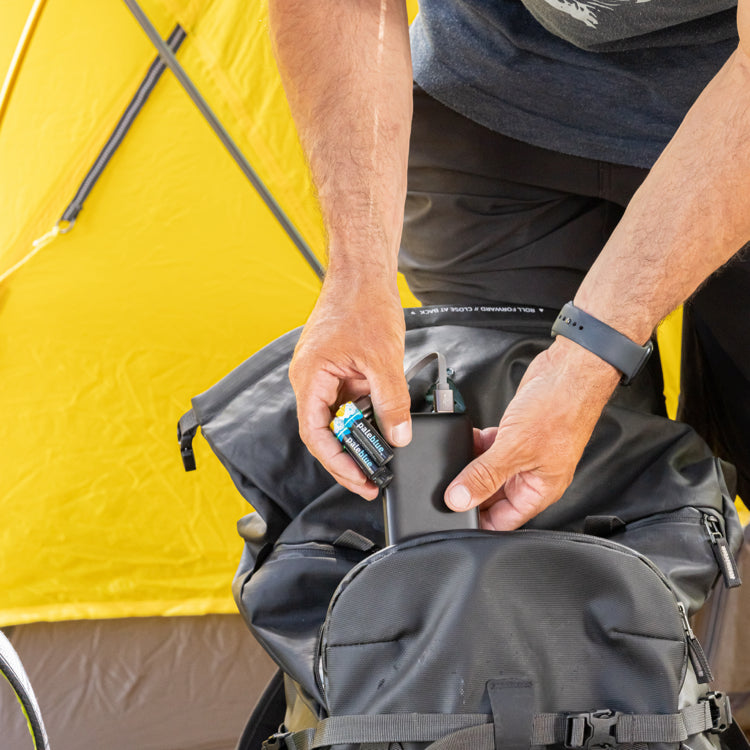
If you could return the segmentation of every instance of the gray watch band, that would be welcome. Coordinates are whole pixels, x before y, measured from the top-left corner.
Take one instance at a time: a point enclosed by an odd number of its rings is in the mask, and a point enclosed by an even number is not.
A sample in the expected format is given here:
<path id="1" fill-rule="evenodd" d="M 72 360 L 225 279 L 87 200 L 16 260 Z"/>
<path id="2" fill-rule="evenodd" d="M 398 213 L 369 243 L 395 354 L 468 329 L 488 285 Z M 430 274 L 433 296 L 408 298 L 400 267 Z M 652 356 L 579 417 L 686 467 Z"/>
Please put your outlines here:
<path id="1" fill-rule="evenodd" d="M 622 373 L 621 384 L 628 385 L 643 367 L 653 350 L 653 344 L 649 340 L 645 346 L 639 345 L 613 328 L 574 306 L 572 302 L 568 302 L 561 310 L 551 330 L 552 336 L 561 335 L 579 344 L 613 366 Z"/>

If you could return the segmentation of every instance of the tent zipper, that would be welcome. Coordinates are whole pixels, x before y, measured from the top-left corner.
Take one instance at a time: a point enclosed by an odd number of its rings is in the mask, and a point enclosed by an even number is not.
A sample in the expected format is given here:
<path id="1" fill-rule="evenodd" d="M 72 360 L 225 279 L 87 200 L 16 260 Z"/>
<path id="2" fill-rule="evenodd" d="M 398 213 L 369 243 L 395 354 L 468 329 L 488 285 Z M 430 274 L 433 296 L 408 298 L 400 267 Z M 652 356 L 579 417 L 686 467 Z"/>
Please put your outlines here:
<path id="1" fill-rule="evenodd" d="M 107 165 L 112 156 L 119 146 L 166 68 L 164 62 L 157 56 L 107 141 L 80 185 L 73 199 L 66 208 L 57 224 L 61 235 L 72 229 L 85 201 Z M 178 23 L 169 36 L 166 43 L 174 52 L 179 48 L 186 36 L 186 33 Z"/>
<path id="2" fill-rule="evenodd" d="M 166 67 L 158 56 L 150 67 L 148 72 L 86 176 L 60 218 L 50 230 L 32 242 L 32 250 L 0 275 L 0 283 L 4 281 L 29 261 L 43 248 L 56 239 L 58 235 L 67 233 L 72 229 L 85 201 L 114 153 L 118 148 Z M 186 33 L 178 24 L 171 33 L 166 43 L 171 50 L 176 51 L 186 37 Z"/>

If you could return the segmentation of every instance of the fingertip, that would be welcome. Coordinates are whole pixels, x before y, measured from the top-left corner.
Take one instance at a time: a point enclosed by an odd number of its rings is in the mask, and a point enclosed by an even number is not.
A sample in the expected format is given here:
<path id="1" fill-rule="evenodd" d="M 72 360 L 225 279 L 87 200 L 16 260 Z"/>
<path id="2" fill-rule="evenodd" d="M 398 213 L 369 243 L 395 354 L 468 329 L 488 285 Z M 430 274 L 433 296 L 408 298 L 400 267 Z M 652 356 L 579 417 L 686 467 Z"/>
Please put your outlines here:
<path id="1" fill-rule="evenodd" d="M 469 490 L 465 485 L 459 483 L 451 486 L 446 490 L 445 497 L 446 504 L 455 511 L 460 512 L 468 510 L 472 504 L 472 496 Z"/>
<path id="2" fill-rule="evenodd" d="M 390 430 L 389 441 L 393 446 L 399 447 L 403 447 L 409 444 L 412 438 L 412 432 L 411 419 L 400 422 Z"/>
<path id="3" fill-rule="evenodd" d="M 479 511 L 479 525 L 482 530 L 499 531 L 492 522 L 492 519 L 487 509 Z"/>
<path id="4" fill-rule="evenodd" d="M 376 500 L 379 497 L 380 493 L 379 489 L 373 484 L 371 482 L 367 482 L 366 484 L 359 489 L 357 493 L 362 497 L 369 502 Z"/>
<path id="5" fill-rule="evenodd" d="M 511 531 L 516 530 L 525 524 L 530 519 L 516 509 L 508 499 L 501 499 L 482 512 L 483 516 L 483 528 L 487 528 L 497 531 Z"/>
<path id="6" fill-rule="evenodd" d="M 474 443 L 478 453 L 480 455 L 491 448 L 494 443 L 498 428 L 493 426 L 494 427 L 487 427 L 477 431 L 475 437 Z"/>
<path id="7" fill-rule="evenodd" d="M 376 420 L 382 434 L 391 445 L 398 447 L 403 447 L 411 441 L 412 431 L 410 410 L 411 404 L 408 388 L 402 372 L 399 371 L 397 375 L 391 378 L 378 378 L 373 374 L 368 379 L 371 386 L 371 399 Z"/>

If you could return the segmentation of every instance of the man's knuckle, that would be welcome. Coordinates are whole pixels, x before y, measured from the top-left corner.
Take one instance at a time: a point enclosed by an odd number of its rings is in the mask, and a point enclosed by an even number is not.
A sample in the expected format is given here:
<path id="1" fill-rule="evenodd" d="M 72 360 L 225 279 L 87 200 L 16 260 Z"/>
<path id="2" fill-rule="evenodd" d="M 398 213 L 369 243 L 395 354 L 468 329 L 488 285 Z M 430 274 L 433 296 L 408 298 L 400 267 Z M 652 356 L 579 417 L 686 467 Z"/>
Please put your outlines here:
<path id="1" fill-rule="evenodd" d="M 381 408 L 386 411 L 392 413 L 408 412 L 410 408 L 411 404 L 408 394 L 398 393 L 394 393 L 383 398 L 380 403 Z"/>
<path id="2" fill-rule="evenodd" d="M 295 392 L 298 392 L 305 374 L 309 370 L 297 360 L 292 360 L 289 367 L 288 374 L 290 382 Z"/>
<path id="3" fill-rule="evenodd" d="M 478 460 L 474 462 L 470 479 L 476 489 L 480 490 L 483 494 L 489 494 L 495 491 L 501 483 L 500 473 L 493 465 L 489 464 L 485 461 Z"/>
<path id="4" fill-rule="evenodd" d="M 302 441 L 313 452 L 311 446 L 314 446 L 315 442 L 314 437 L 315 431 L 308 425 L 304 423 L 300 423 L 299 428 L 299 434 Z"/>

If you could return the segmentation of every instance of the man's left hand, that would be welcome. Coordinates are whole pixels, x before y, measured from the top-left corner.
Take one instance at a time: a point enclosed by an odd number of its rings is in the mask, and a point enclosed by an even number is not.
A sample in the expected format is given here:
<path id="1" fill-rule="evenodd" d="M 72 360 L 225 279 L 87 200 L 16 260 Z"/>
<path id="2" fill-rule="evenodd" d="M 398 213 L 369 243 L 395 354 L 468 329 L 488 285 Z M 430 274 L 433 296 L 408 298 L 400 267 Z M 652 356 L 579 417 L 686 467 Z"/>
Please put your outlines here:
<path id="1" fill-rule="evenodd" d="M 560 498 L 571 482 L 577 465 L 602 411 L 621 376 L 613 367 L 573 342 L 558 337 L 549 349 L 537 356 L 531 363 L 498 426 L 475 432 L 475 447 L 478 457 L 458 475 L 445 492 L 446 503 L 457 512 L 479 506 L 481 528 L 496 530 L 517 529 Z"/>

